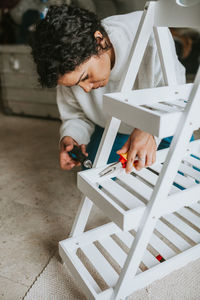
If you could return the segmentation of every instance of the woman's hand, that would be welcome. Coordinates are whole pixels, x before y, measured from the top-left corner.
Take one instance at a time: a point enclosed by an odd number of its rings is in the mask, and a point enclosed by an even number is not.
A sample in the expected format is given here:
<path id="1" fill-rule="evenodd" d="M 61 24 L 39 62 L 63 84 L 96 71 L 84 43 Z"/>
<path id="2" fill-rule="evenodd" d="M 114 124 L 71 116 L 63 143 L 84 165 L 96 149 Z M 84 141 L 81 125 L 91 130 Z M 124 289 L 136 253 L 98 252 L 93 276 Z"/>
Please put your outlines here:
<path id="1" fill-rule="evenodd" d="M 126 168 L 126 173 L 130 173 L 131 172 L 133 167 L 133 163 L 136 170 L 140 170 L 144 167 L 150 166 L 155 162 L 156 158 L 156 154 L 157 146 L 154 137 L 150 134 L 140 130 L 136 128 L 136 130 L 135 128 L 127 141 L 121 149 L 117 151 L 117 154 L 128 153 L 127 163 Z"/>
<path id="2" fill-rule="evenodd" d="M 82 165 L 81 164 L 81 163 L 77 161 L 70 157 L 71 156 L 67 153 L 73 149 L 74 145 L 80 146 L 83 153 L 84 154 L 87 156 L 89 155 L 86 152 L 86 145 L 82 144 L 83 145 L 78 145 L 78 144 L 73 138 L 69 136 L 66 136 L 61 140 L 60 145 L 60 165 L 63 170 L 71 170 L 73 167 Z"/>

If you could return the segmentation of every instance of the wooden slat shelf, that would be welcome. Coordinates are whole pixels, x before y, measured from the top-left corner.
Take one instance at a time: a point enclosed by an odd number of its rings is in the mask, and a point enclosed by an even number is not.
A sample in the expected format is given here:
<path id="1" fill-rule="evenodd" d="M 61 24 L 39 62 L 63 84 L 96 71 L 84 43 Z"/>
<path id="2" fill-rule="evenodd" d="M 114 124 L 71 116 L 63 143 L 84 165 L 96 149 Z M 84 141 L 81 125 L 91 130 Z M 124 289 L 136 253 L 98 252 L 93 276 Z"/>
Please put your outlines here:
<path id="1" fill-rule="evenodd" d="M 149 168 L 145 168 L 140 171 L 133 170 L 131 174 L 125 174 L 124 168 L 112 174 L 101 177 L 97 174 L 107 166 L 105 166 L 78 173 L 78 188 L 101 209 L 104 209 L 105 214 L 123 230 L 128 230 L 136 228 L 149 201 L 163 166 L 163 162 L 167 153 L 167 150 L 163 156 L 162 149 L 160 154 L 158 150 L 157 160 L 159 161 Z M 166 203 L 165 208 L 161 207 L 160 211 L 160 215 L 164 215 L 170 212 L 175 211 L 185 205 L 192 204 L 199 200 L 200 188 L 199 182 L 200 180 L 200 173 L 195 169 L 200 169 L 200 158 L 193 154 L 199 151 L 200 141 L 190 142 L 191 146 L 190 151 L 186 153 L 181 163 L 178 171 L 170 190 L 168 197 L 165 202 Z M 184 203 L 184 194 L 189 191 L 194 195 Z M 183 194 L 183 200 L 181 204 L 180 199 Z M 170 206 L 166 204 L 170 202 Z"/>
<path id="2" fill-rule="evenodd" d="M 59 245 L 60 253 L 63 261 L 67 263 L 72 273 L 77 275 L 77 270 L 82 282 L 87 282 L 87 286 L 91 294 L 91 299 L 109 299 L 116 284 L 120 273 L 124 265 L 127 255 L 137 233 L 137 229 L 128 231 L 123 231 L 112 222 L 94 229 L 86 232 L 77 237 L 71 238 L 61 241 Z M 136 275 L 135 280 L 138 280 L 140 274 L 152 270 L 156 267 L 159 269 L 160 265 L 169 263 L 173 258 L 189 250 L 200 242 L 200 203 L 192 204 L 191 209 L 183 207 L 175 213 L 167 215 L 158 219 L 157 223 L 146 250 L 145 251 L 143 257 Z M 158 260 L 158 254 L 163 258 L 163 263 Z M 200 248 L 199 255 L 200 257 Z"/>
<path id="3" fill-rule="evenodd" d="M 199 113 L 200 77 L 200 68 L 192 84 L 178 84 L 185 81 L 179 78 L 178 64 L 175 60 L 175 50 L 167 27 L 185 27 L 186 22 L 189 27 L 200 27 L 199 13 L 200 3 L 193 6 L 181 7 L 173 0 L 159 0 L 146 3 L 133 43 L 127 63 L 127 70 L 121 73 L 121 79 L 115 93 L 104 94 L 103 108 L 106 113 L 110 115 L 94 162 L 94 168 L 78 173 L 78 186 L 84 195 L 79 207 L 69 239 L 60 242 L 59 249 L 62 258 L 69 268 L 88 299 L 107 300 L 124 300 L 135 291 L 143 288 L 155 281 L 184 266 L 200 257 L 200 140 L 189 142 L 194 130 L 198 129 L 200 125 Z M 140 171 L 133 170 L 131 174 L 126 174 L 122 168 L 104 177 L 100 177 L 99 173 L 107 167 L 106 163 L 119 130 L 121 121 L 132 128 L 138 128 L 162 139 L 170 136 L 174 136 L 173 140 L 169 149 L 157 151 L 156 164 Z M 112 222 L 89 231 L 84 232 L 87 221 L 93 204 L 99 207 Z M 149 68 L 147 50 L 150 42 L 151 51 L 154 37 L 162 71 L 162 75 L 165 86 L 156 87 L 155 76 L 158 70 Z M 145 80 L 141 79 L 140 68 L 142 63 L 147 73 L 152 70 L 152 83 L 146 84 Z M 138 86 L 139 90 L 132 90 Z"/>
<path id="4" fill-rule="evenodd" d="M 187 103 L 192 86 L 192 84 L 188 84 L 171 87 L 160 87 L 151 89 L 133 90 L 121 93 L 112 93 L 104 95 L 104 110 L 112 116 L 118 118 L 127 124 L 133 127 L 139 128 L 144 131 L 161 138 L 174 135 L 178 123 Z"/>

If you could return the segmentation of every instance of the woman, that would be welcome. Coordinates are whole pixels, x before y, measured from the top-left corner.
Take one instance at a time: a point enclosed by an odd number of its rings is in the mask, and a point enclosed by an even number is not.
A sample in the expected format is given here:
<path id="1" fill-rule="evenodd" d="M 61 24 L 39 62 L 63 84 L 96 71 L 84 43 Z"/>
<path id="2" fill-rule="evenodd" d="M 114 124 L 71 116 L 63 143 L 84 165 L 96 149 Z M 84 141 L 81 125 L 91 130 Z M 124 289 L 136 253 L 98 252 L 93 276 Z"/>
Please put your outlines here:
<path id="1" fill-rule="evenodd" d="M 57 101 L 62 121 L 60 147 L 60 164 L 62 169 L 69 170 L 79 164 L 68 155 L 74 144 L 79 145 L 84 153 L 88 153 L 90 160 L 94 159 L 108 116 L 103 110 L 102 105 L 103 94 L 119 91 L 123 73 L 127 70 L 128 58 L 141 16 L 141 11 L 128 14 L 108 17 L 100 22 L 95 14 L 80 8 L 63 5 L 50 7 L 46 17 L 38 23 L 31 43 L 33 56 L 36 63 L 40 82 L 45 87 L 57 87 Z M 133 163 L 137 155 L 138 161 L 135 166 L 137 170 L 152 165 L 156 158 L 157 141 L 154 136 L 122 123 L 110 156 L 109 163 L 118 159 L 116 154 L 128 152 L 128 159 L 126 169 L 127 173 L 131 172 Z M 153 36 L 151 36 L 134 85 L 134 89 L 156 87 L 164 84 L 155 42 Z M 177 58 L 172 37 L 171 42 L 177 74 L 178 83 L 185 83 L 184 69 Z"/>

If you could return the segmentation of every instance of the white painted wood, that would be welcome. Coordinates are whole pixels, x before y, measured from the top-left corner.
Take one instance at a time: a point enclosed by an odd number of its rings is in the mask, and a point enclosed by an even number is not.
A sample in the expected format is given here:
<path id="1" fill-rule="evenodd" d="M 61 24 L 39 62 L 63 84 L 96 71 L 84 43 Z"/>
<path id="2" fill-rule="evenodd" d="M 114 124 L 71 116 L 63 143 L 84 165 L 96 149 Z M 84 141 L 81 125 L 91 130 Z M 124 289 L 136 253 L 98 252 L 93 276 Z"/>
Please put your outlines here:
<path id="1" fill-rule="evenodd" d="M 195 229 L 200 235 L 200 217 L 197 216 L 189 210 L 185 208 L 181 208 L 181 209 L 177 211 L 178 214 L 182 216 L 194 225 L 196 227 L 192 227 L 197 229 Z"/>
<path id="2" fill-rule="evenodd" d="M 140 91 L 131 91 L 150 35 L 153 29 L 153 25 L 161 24 L 165 27 L 166 15 L 168 24 L 172 21 L 176 24 L 200 24 L 200 19 L 197 20 L 195 9 L 182 11 L 175 8 L 177 15 L 177 22 L 171 16 L 171 7 L 163 0 L 146 5 L 131 52 L 132 57 L 129 63 L 129 68 L 120 85 L 121 92 L 106 95 L 104 109 L 113 116 L 107 124 L 94 165 L 96 169 L 80 173 L 78 177 L 78 186 L 88 198 L 83 198 L 74 226 L 73 232 L 74 238 L 64 241 L 61 247 L 61 252 L 69 264 L 78 281 L 80 280 L 81 284 L 89 299 L 103 299 L 116 300 L 123 299 L 135 290 L 149 283 L 166 275 L 177 268 L 200 256 L 200 247 L 195 245 L 200 242 L 199 204 L 197 204 L 199 192 L 199 186 L 194 179 L 199 178 L 199 174 L 189 164 L 193 159 L 187 159 L 189 154 L 194 153 L 200 156 L 200 142 L 189 143 L 193 131 L 200 126 L 199 112 L 200 78 L 200 68 L 197 74 L 194 84 L 189 85 L 177 86 L 175 75 L 172 71 L 173 65 L 170 48 L 165 44 L 168 38 L 166 28 L 154 29 L 159 54 L 166 84 L 171 86 Z M 146 170 L 133 176 L 119 172 L 111 175 L 117 177 L 116 182 L 111 181 L 109 177 L 99 178 L 98 169 L 104 169 L 120 124 L 120 120 L 130 125 L 141 129 L 161 138 L 175 134 L 169 150 L 160 151 L 157 156 L 157 163 L 152 166 L 152 170 L 157 170 L 157 175 Z M 92 206 L 90 199 L 99 207 L 123 230 L 135 229 L 129 232 L 116 231 L 117 226 L 111 224 L 86 234 L 82 233 Z M 80 241 L 82 250 L 109 286 L 114 288 L 101 293 L 75 254 L 75 249 L 80 248 Z M 161 263 L 154 257 L 159 253 L 167 260 Z M 183 186 L 186 190 L 181 190 L 172 185 L 174 181 Z M 187 12 L 194 14 L 189 16 L 190 22 L 185 22 L 183 18 Z M 196 208 L 194 210 L 181 207 L 186 204 Z M 124 248 L 120 246 L 115 238 L 119 239 L 125 244 Z M 187 177 L 177 174 L 179 168 Z M 139 265 L 142 271 L 146 267 L 150 269 L 139 273 Z M 183 158 L 188 164 L 180 164 Z M 178 208 L 177 212 L 165 214 Z M 109 254 L 109 258 L 105 258 L 105 253 Z M 164 217 L 158 219 L 164 213 Z M 119 268 L 122 268 L 119 276 Z M 161 162 L 165 162 L 162 167 Z M 84 278 L 86 273 L 86 282 Z M 155 16 L 155 12 L 159 14 Z"/>
<path id="3" fill-rule="evenodd" d="M 151 186 L 152 184 L 152 189 L 155 186 L 158 179 L 158 175 L 154 174 L 151 170 L 153 170 L 157 172 L 159 174 L 162 168 L 162 165 L 157 163 L 155 163 L 155 164 L 151 166 L 152 167 L 148 169 L 144 168 L 142 170 L 138 171 L 134 169 L 133 172 L 133 173 L 137 174 L 138 178 L 141 180 L 146 180 Z M 174 193 L 180 190 L 176 187 L 172 185 L 170 189 L 170 191 L 169 195 Z M 161 157 L 160 157 L 161 159 L 163 158 Z M 164 155 L 164 152 L 163 153 Z"/>
<path id="4" fill-rule="evenodd" d="M 60 242 L 59 249 L 59 253 L 63 261 L 66 263 L 74 277 L 77 282 L 79 282 L 79 286 L 82 288 L 85 293 L 89 298 L 90 299 L 96 299 L 98 293 L 102 291 L 101 290 L 93 278 L 75 254 L 73 254 L 69 253 L 62 243 L 63 242 Z"/>
<path id="5" fill-rule="evenodd" d="M 188 100 L 194 83 L 190 83 L 178 85 L 174 83 L 172 86 L 164 86 L 160 87 L 148 88 L 137 90 L 131 90 L 122 92 L 118 92 L 106 94 L 104 96 L 105 98 L 108 97 L 108 99 L 114 99 L 123 103 L 129 102 L 132 106 L 133 105 L 139 106 L 145 104 L 154 104 L 160 102 L 173 103 L 178 106 L 185 108 L 186 104 L 184 101 Z M 106 101 L 104 101 L 106 106 Z"/>
<path id="6" fill-rule="evenodd" d="M 105 128 L 99 147 L 93 165 L 94 169 L 95 168 L 99 166 L 104 165 L 106 164 L 110 154 L 116 136 L 121 122 L 120 120 L 113 117 L 111 117 L 108 121 Z"/>
<path id="7" fill-rule="evenodd" d="M 123 266 L 127 255 L 125 253 L 111 237 L 107 237 L 107 238 L 100 241 L 100 244 L 104 247 L 111 257 L 115 258 L 114 259 L 119 265 L 122 269 Z"/>
<path id="8" fill-rule="evenodd" d="M 173 101 L 173 104 L 178 106 L 184 109 L 186 106 L 187 102 L 185 100 L 181 99 L 181 96 L 179 100 L 177 100 Z"/>
<path id="9" fill-rule="evenodd" d="M 79 183 L 79 187 L 83 193 L 87 193 L 91 198 L 94 197 L 95 198 L 95 202 L 99 207 L 103 209 L 105 200 L 105 204 L 108 208 L 108 198 L 109 200 L 110 206 L 109 210 L 106 210 L 108 216 L 114 215 L 113 207 L 117 209 L 114 219 L 120 227 L 127 230 L 131 229 L 131 225 L 135 227 L 138 223 L 144 210 L 141 210 L 138 216 L 139 211 L 125 213 L 128 207 L 130 209 L 135 207 L 144 206 L 144 204 L 134 195 L 127 191 L 114 181 L 110 180 L 111 181 L 100 182 L 101 186 L 116 198 L 117 202 L 113 202 L 113 198 L 110 200 L 108 195 L 104 194 L 103 190 L 99 190 L 97 186 L 91 190 L 91 183 L 88 182 L 88 186 L 85 186 L 85 182 L 81 183 L 84 188 L 83 190 Z M 124 175 L 119 176 L 119 179 L 133 190 L 140 195 L 147 201 L 150 197 L 152 190 L 150 187 L 140 180 L 140 177 L 149 182 L 150 184 L 155 185 L 158 176 L 146 169 L 139 172 L 135 170 L 134 171 L 139 177 L 135 179 L 133 176 L 124 174 Z M 185 188 L 191 187 L 192 185 L 196 185 L 195 181 L 189 178 L 187 178 L 177 173 L 175 180 L 176 183 L 183 186 Z M 154 170 L 161 171 L 162 165 L 155 164 L 153 168 Z M 133 213 L 134 215 L 134 223 L 132 223 Z M 98 196 L 93 194 L 95 192 L 97 192 Z M 88 194 L 90 189 L 92 194 Z M 99 194 L 101 194 L 101 198 L 99 198 Z M 120 200 L 123 205 L 120 205 Z M 177 191 L 176 187 L 174 191 Z M 86 171 L 82 173 L 87 173 Z"/>
<path id="10" fill-rule="evenodd" d="M 129 66 L 127 72 L 124 74 L 122 74 L 123 78 L 121 87 L 120 88 L 121 91 L 131 90 L 133 87 L 143 56 L 152 30 L 151 29 L 153 25 L 154 17 L 155 3 L 153 2 L 148 2 L 145 7 L 135 38 L 133 44 L 132 48 L 130 52 L 129 62 Z"/>
<path id="11" fill-rule="evenodd" d="M 170 74 L 165 74 L 166 80 L 168 82 L 172 82 L 174 86 L 163 87 L 132 91 L 121 93 L 116 93 L 108 94 L 104 95 L 104 107 L 107 112 L 117 118 L 119 118 L 126 123 L 132 126 L 141 128 L 143 130 L 148 132 L 161 138 L 173 135 L 176 129 L 182 110 L 178 111 L 178 107 L 174 108 L 174 110 L 171 106 L 172 113 L 168 113 L 164 114 L 163 108 L 163 104 L 154 104 L 160 101 L 163 102 L 163 101 L 172 103 L 173 99 L 177 104 L 178 99 L 188 99 L 190 92 L 191 92 L 192 84 L 188 84 L 177 86 L 174 81 L 170 81 L 174 77 L 170 78 Z M 152 110 L 147 108 L 150 107 L 154 107 L 160 109 L 162 106 L 162 110 Z M 165 110 L 167 110 L 167 106 L 164 104 Z M 140 105 L 145 105 L 144 107 Z"/>
<path id="12" fill-rule="evenodd" d="M 109 157 L 112 147 L 113 144 L 118 131 L 121 121 L 115 118 L 111 117 L 108 121 L 101 140 L 95 159 L 93 166 L 94 167 L 96 167 L 100 165 L 105 165 Z M 89 198 L 87 197 L 83 197 L 82 199 L 78 210 L 76 216 L 70 235 L 70 236 L 74 236 L 78 235 L 82 232 L 83 232 L 93 205 Z"/>
<path id="13" fill-rule="evenodd" d="M 100 240 L 109 236 L 112 234 L 114 234 L 121 231 L 119 227 L 113 222 L 111 222 L 106 224 L 85 232 L 78 236 L 77 236 L 61 241 L 65 248 L 72 252 L 73 251 L 77 250 L 80 247 L 82 247 L 94 242 L 95 241 L 97 240 L 97 236 L 99 240 Z"/>
<path id="14" fill-rule="evenodd" d="M 154 234 L 153 233 L 149 242 L 149 244 L 153 246 L 158 252 L 165 260 L 170 258 L 174 256 L 176 253 L 166 244 L 159 238 Z"/>
<path id="15" fill-rule="evenodd" d="M 200 214 L 200 203 L 195 203 L 197 204 L 191 205 L 191 208 Z"/>
<path id="16" fill-rule="evenodd" d="M 110 113 L 117 118 L 119 118 L 124 122 L 129 125 L 140 129 L 158 137 L 161 138 L 173 135 L 176 129 L 177 125 L 182 113 L 181 112 L 167 113 L 165 114 L 161 112 L 154 110 L 149 109 L 141 106 L 135 106 L 130 103 L 124 103 L 120 101 L 110 98 L 106 95 L 104 109 L 109 113 Z"/>
<path id="17" fill-rule="evenodd" d="M 142 196 L 146 201 L 146 202 L 150 199 L 152 192 L 152 188 L 151 188 L 145 184 L 144 183 L 133 176 L 128 174 L 123 174 L 125 175 L 118 176 L 118 179 L 128 186 L 129 187 L 135 192 Z"/>
<path id="18" fill-rule="evenodd" d="M 131 228 L 135 228 L 140 220 L 145 208 L 143 203 L 142 202 L 138 200 L 136 205 L 140 204 L 141 205 L 129 211 L 126 211 L 125 208 L 112 198 L 101 189 L 99 188 L 99 184 L 91 183 L 87 178 L 83 176 L 79 176 L 78 181 L 78 186 L 79 188 L 83 193 L 88 195 L 98 207 L 104 211 L 106 215 L 114 221 L 121 229 L 126 230 L 130 229 Z M 136 204 L 136 197 L 133 196 L 133 200 Z M 142 186 L 146 186 L 142 183 L 141 182 Z M 132 177 L 131 175 L 127 175 L 127 176 Z"/>
<path id="19" fill-rule="evenodd" d="M 105 281 L 109 287 L 114 287 L 116 283 L 119 276 L 118 275 L 116 272 L 104 257 L 100 252 L 94 245 L 95 244 L 88 244 L 88 245 L 81 248 L 81 249 L 93 265 L 97 271 Z"/>
<path id="20" fill-rule="evenodd" d="M 163 167 L 156 185 L 153 191 L 151 198 L 143 215 L 141 222 L 141 224 L 126 261 L 123 269 L 120 276 L 117 284 L 115 288 L 116 299 L 125 293 L 125 289 L 127 284 L 128 278 L 130 278 L 131 274 L 136 274 L 137 269 L 143 253 L 140 249 L 145 249 L 154 227 L 156 223 L 156 219 L 154 214 L 159 210 L 159 208 L 166 199 L 168 194 L 182 157 L 183 157 L 185 152 L 191 136 L 194 129 L 191 122 L 192 117 L 197 109 L 198 105 L 198 100 L 197 96 L 199 91 L 200 69 L 199 69 L 190 97 L 190 101 L 186 107 L 185 112 L 182 116 L 178 125 L 178 127 L 171 146 L 167 156 L 166 161 Z"/>
<path id="21" fill-rule="evenodd" d="M 111 289 L 108 289 L 99 294 L 98 295 L 96 299 L 97 300 L 109 300 L 114 292 L 113 289 L 114 288 L 109 288 Z"/>
<path id="22" fill-rule="evenodd" d="M 200 169 L 200 160 L 191 156 L 192 155 L 188 155 L 188 156 L 183 158 L 183 161 L 190 164 L 190 165 L 195 167 L 199 169 Z"/>
<path id="23" fill-rule="evenodd" d="M 133 236 L 128 232 L 124 232 L 120 231 L 118 227 L 112 223 L 101 226 L 100 228 L 94 229 L 88 232 L 83 233 L 83 237 L 79 237 L 71 238 L 72 244 L 79 243 L 76 247 L 80 247 L 83 249 L 88 249 L 88 243 L 92 243 L 100 237 L 99 241 L 104 247 L 111 256 L 122 266 L 124 262 L 126 256 L 116 243 L 109 237 L 105 239 L 103 232 L 110 235 L 114 234 L 124 243 L 130 248 L 133 240 Z M 160 221 L 157 222 L 156 229 L 163 234 L 167 232 L 166 237 L 170 237 L 171 242 L 173 243 L 182 250 L 188 249 L 188 243 L 180 236 L 175 232 L 171 236 L 171 229 Z M 150 241 L 150 245 L 154 247 L 166 259 L 166 256 L 170 257 L 174 255 L 173 251 L 169 250 L 167 246 L 165 249 L 165 243 L 164 243 L 154 235 L 154 239 Z M 189 238 L 191 238 L 191 231 L 187 229 L 191 227 L 174 215 L 172 214 L 170 219 L 168 215 L 168 221 L 174 226 L 181 229 L 183 233 L 187 233 Z M 161 265 L 149 251 L 145 251 L 145 254 L 142 260 L 149 269 L 154 270 L 153 266 Z M 74 246 L 69 247 L 69 241 L 63 248 L 67 249 L 64 253 L 69 252 L 75 253 L 73 249 L 75 249 Z M 88 259 L 90 259 L 93 255 L 93 248 L 91 252 L 86 250 Z M 70 254 L 70 258 L 73 262 L 74 265 L 75 263 L 74 259 Z M 193 240 L 195 240 L 194 235 L 194 229 L 192 233 Z M 195 236 L 200 240 L 200 234 Z M 105 272 L 106 268 L 104 269 L 98 272 Z M 170 259 L 165 262 L 166 263 L 172 259 Z M 109 291 L 109 298 L 111 294 Z M 136 277 L 131 279 L 135 280 Z M 146 270 L 143 274 L 146 274 Z M 92 248 L 95 246 L 93 244 Z M 89 286 L 92 284 L 90 282 Z M 94 264 L 94 261 L 91 262 Z M 100 294 L 97 296 L 100 297 Z M 175 217 L 175 221 L 173 220 Z M 98 299 L 97 297 L 94 299 Z M 85 274 L 84 279 L 85 281 Z"/>
<path id="24" fill-rule="evenodd" d="M 98 185 L 91 184 L 91 183 L 83 179 L 83 177 L 79 177 L 78 184 L 79 189 L 85 194 L 87 194 L 99 208 L 101 208 L 105 213 L 107 215 L 114 220 L 115 220 L 116 224 L 122 228 L 123 228 L 124 215 L 125 211 L 122 207 L 118 205 L 115 201 L 108 196 L 102 191 L 101 190 Z"/>
<path id="25" fill-rule="evenodd" d="M 184 164 L 181 164 L 179 168 L 179 170 L 185 174 L 186 175 L 190 176 L 190 177 L 199 181 L 200 181 L 200 172 L 191 167 Z"/>
<path id="26" fill-rule="evenodd" d="M 97 183 L 101 185 L 102 182 L 111 179 L 109 178 L 117 177 L 121 175 L 124 175 L 125 173 L 124 169 L 120 169 L 111 174 L 101 177 L 100 178 L 99 173 L 103 170 L 108 166 L 112 164 L 107 164 L 109 165 L 105 165 L 95 168 L 84 171 L 79 172 L 78 175 L 78 181 L 80 176 L 84 178 L 84 180 L 92 182 L 93 184 Z M 169 149 L 167 149 L 169 148 L 157 151 L 156 156 L 156 162 L 153 166 L 164 162 Z M 198 141 L 191 142 L 195 144 L 196 145 L 192 147 L 198 150 L 199 144 L 195 143 Z M 134 169 L 133 168 L 134 172 L 138 172 Z M 188 148 L 192 148 L 189 146 L 188 146 Z M 190 149 L 189 149 L 189 151 L 192 150 Z M 189 153 L 191 153 L 190 152 L 186 152 Z"/>
<path id="27" fill-rule="evenodd" d="M 190 178 L 184 176 L 179 174 L 177 174 L 174 180 L 175 183 L 183 187 L 184 188 L 189 188 L 195 185 L 196 185 L 195 181 Z M 179 169 L 181 172 L 180 168 Z"/>
<path id="28" fill-rule="evenodd" d="M 70 233 L 70 237 L 79 235 L 80 234 L 84 231 L 85 225 L 90 213 L 93 203 L 88 197 L 83 196 L 81 200 L 81 202 L 78 209 L 74 222 Z"/>
<path id="29" fill-rule="evenodd" d="M 195 181 L 193 179 L 185 177 L 182 175 L 178 173 L 177 173 L 175 177 L 174 182 L 183 187 L 184 188 L 188 188 L 193 186 L 196 185 Z M 152 169 L 160 173 L 162 169 L 162 165 L 158 164 L 154 164 L 156 165 L 151 166 Z M 182 171 L 184 167 L 182 169 L 179 165 L 179 170 Z"/>
<path id="30" fill-rule="evenodd" d="M 179 218 L 175 215 L 173 214 L 168 215 L 164 216 L 164 220 L 165 219 L 173 225 L 173 226 L 177 228 L 182 232 L 189 238 L 195 242 L 195 243 L 199 243 L 200 241 L 200 234 L 187 224 L 184 222 Z"/>
<path id="31" fill-rule="evenodd" d="M 162 216 L 160 215 L 165 215 L 173 212 L 176 211 L 184 206 L 190 206 L 199 201 L 200 190 L 200 186 L 198 185 L 194 185 L 194 186 L 188 189 L 186 189 L 180 192 L 180 190 L 168 196 L 167 200 L 162 206 L 158 212 L 158 217 Z"/>
<path id="32" fill-rule="evenodd" d="M 171 242 L 179 249 L 180 249 L 181 252 L 186 250 L 190 248 L 190 244 L 186 242 L 183 238 L 170 228 L 164 223 L 159 220 L 158 221 L 156 225 L 156 229 Z"/>
<path id="33" fill-rule="evenodd" d="M 142 261 L 148 268 L 149 269 L 159 264 L 159 262 L 148 250 L 146 251 L 145 252 L 143 258 L 142 256 Z"/>
<path id="34" fill-rule="evenodd" d="M 130 250 L 133 241 L 134 239 L 133 235 L 132 235 L 128 232 L 120 232 L 115 234 Z M 158 261 L 149 251 L 146 251 L 142 259 L 142 262 L 148 267 L 146 268 L 150 268 L 160 263 Z M 137 273 L 138 275 L 138 272 Z"/>
<path id="35" fill-rule="evenodd" d="M 200 245 L 198 245 L 191 248 L 173 257 L 167 261 L 160 264 L 136 276 L 131 280 L 127 282 L 126 289 L 124 293 L 124 295 L 129 295 L 136 291 L 145 287 L 150 284 L 156 280 L 162 279 L 163 277 L 176 270 L 199 258 L 200 256 Z M 115 299 L 113 298 L 111 297 L 111 299 Z"/>
<path id="36" fill-rule="evenodd" d="M 154 186 L 156 184 L 158 177 L 159 176 L 155 174 L 148 169 L 146 168 L 144 168 L 139 171 L 138 171 L 134 168 L 132 172 L 133 173 L 137 175 L 138 177 L 139 178 L 140 178 L 147 182 L 151 185 Z"/>
<path id="37" fill-rule="evenodd" d="M 166 105 L 162 103 L 157 103 L 155 104 L 150 104 L 149 107 L 153 109 L 154 111 L 154 109 L 160 111 L 162 113 L 167 113 L 180 112 L 178 111 L 182 112 L 182 108 L 174 107 L 167 105 Z"/>
<path id="38" fill-rule="evenodd" d="M 187 148 L 189 150 L 187 150 L 189 154 L 193 154 L 197 156 L 198 157 L 200 157 L 200 141 L 199 139 L 191 142 L 190 142 Z"/>
<path id="39" fill-rule="evenodd" d="M 126 208 L 127 209 L 131 209 L 139 207 L 144 206 L 144 205 L 139 199 L 115 182 L 116 181 L 110 180 L 105 181 L 101 182 L 101 186 L 107 191 L 115 197 L 118 201 L 118 203 L 121 202 Z"/>
<path id="40" fill-rule="evenodd" d="M 141 207 L 139 207 L 125 212 L 124 217 L 124 222 L 123 227 L 121 227 L 122 230 L 127 231 L 131 229 L 133 229 L 137 228 L 138 224 L 139 224 L 143 214 L 144 214 L 145 208 L 145 206 Z"/>
<path id="41" fill-rule="evenodd" d="M 154 27 L 154 33 L 157 46 L 157 48 L 161 64 L 163 75 L 164 80 L 165 84 L 169 85 L 173 85 L 177 84 L 176 71 L 175 72 L 174 57 L 173 59 L 174 53 L 173 54 L 172 51 L 170 42 L 170 38 L 168 28 L 162 27 Z"/>

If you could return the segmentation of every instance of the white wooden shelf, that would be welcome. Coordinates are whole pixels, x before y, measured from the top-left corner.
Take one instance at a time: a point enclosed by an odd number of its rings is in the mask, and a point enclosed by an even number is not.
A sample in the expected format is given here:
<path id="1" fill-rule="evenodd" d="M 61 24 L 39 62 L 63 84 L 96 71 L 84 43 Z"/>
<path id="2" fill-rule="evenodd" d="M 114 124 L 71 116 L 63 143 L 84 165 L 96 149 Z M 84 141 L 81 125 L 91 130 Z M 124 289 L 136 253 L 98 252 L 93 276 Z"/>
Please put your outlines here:
<path id="1" fill-rule="evenodd" d="M 185 84 L 185 85 L 161 87 L 150 89 L 134 90 L 116 93 L 111 93 L 104 95 L 104 110 L 110 115 L 119 119 L 130 126 L 138 128 L 155 136 L 162 138 L 174 135 L 181 116 L 187 103 L 190 92 L 191 92 L 192 84 Z"/>
<path id="2" fill-rule="evenodd" d="M 128 230 L 136 228 L 149 201 L 152 193 L 157 181 L 159 174 L 162 170 L 163 162 L 167 153 L 167 150 L 160 150 L 157 155 L 157 162 L 149 168 L 145 168 L 140 171 L 133 170 L 131 174 L 125 174 L 124 168 L 112 174 L 106 176 L 100 177 L 99 172 L 103 170 L 106 166 L 92 169 L 87 171 L 79 172 L 78 177 L 78 188 L 101 209 L 103 210 L 105 214 L 123 230 Z M 200 169 L 200 140 L 191 142 L 186 154 L 183 158 L 167 199 L 166 200 L 158 212 L 158 217 L 160 216 L 177 210 L 185 205 L 189 205 L 198 201 L 200 193 L 200 173 L 196 169 Z M 191 193 L 192 197 L 188 197 L 188 193 Z"/>
<path id="3" fill-rule="evenodd" d="M 178 67 L 175 61 L 175 51 L 169 31 L 165 26 L 178 27 L 199 27 L 200 23 L 199 15 L 200 3 L 186 8 L 180 7 L 175 0 L 159 0 L 146 3 L 129 55 L 125 72 L 121 72 L 121 78 L 115 93 L 104 94 L 103 109 L 110 117 L 105 128 L 94 163 L 95 168 L 78 173 L 78 186 L 84 195 L 80 204 L 69 238 L 60 242 L 59 249 L 60 255 L 71 271 L 87 299 L 108 300 L 125 300 L 131 293 L 144 287 L 195 260 L 200 257 L 200 141 L 188 142 L 194 131 L 200 127 L 199 111 L 200 79 L 200 67 L 193 83 L 178 85 Z M 116 137 L 121 121 L 133 128 L 138 128 L 160 138 L 175 136 L 169 149 L 158 151 L 156 163 L 150 167 L 137 171 L 133 168 L 132 174 L 128 174 L 122 169 L 101 178 L 98 174 L 104 169 Z M 99 207 L 111 222 L 107 224 L 86 232 L 84 230 L 93 204 Z M 165 87 L 155 87 L 154 76 L 158 72 L 157 65 L 155 69 L 151 59 L 154 49 L 152 37 L 155 41 Z M 146 90 L 145 80 L 139 84 L 141 90 L 132 90 L 139 79 L 141 63 L 148 73 L 152 69 L 152 82 Z M 157 60 L 155 53 L 154 62 Z"/>
<path id="4" fill-rule="evenodd" d="M 81 287 L 88 297 L 87 299 L 100 299 L 105 300 L 110 298 L 126 259 L 129 250 L 137 232 L 137 228 L 129 231 L 123 231 L 112 222 L 107 224 L 86 232 L 76 237 L 67 239 L 60 242 L 59 247 L 60 254 L 63 260 L 67 264 L 75 278 L 77 279 Z M 174 270 L 182 265 L 187 264 L 187 259 L 182 260 L 182 254 L 188 252 L 191 261 L 191 254 L 194 260 L 200 256 L 200 245 L 196 245 L 200 242 L 200 203 L 196 203 L 186 208 L 184 207 L 174 213 L 163 216 L 158 220 L 152 236 L 143 257 L 136 275 L 131 283 L 131 286 L 127 287 L 130 293 L 149 284 L 155 280 L 159 279 L 167 274 L 166 270 L 170 267 Z M 159 262 L 159 254 L 163 260 Z M 147 277 L 140 277 L 141 273 Z"/>

